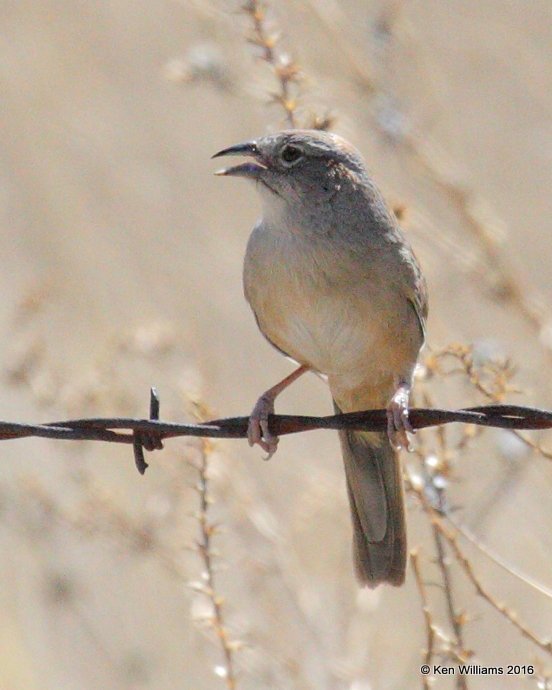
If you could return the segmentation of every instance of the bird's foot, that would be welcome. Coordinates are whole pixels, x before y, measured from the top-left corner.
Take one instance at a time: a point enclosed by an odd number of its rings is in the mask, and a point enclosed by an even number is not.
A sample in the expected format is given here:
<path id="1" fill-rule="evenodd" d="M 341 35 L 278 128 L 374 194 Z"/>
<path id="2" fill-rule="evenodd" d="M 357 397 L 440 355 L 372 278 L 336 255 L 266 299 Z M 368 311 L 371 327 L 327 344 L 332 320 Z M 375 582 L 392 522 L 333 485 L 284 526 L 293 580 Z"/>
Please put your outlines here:
<path id="1" fill-rule="evenodd" d="M 249 419 L 248 430 L 248 441 L 250 446 L 259 445 L 268 454 L 265 460 L 269 460 L 277 450 L 279 438 L 271 433 L 269 429 L 268 420 L 268 416 L 274 413 L 274 396 L 268 393 L 264 393 L 258 400 L 254 407 Z"/>
<path id="2" fill-rule="evenodd" d="M 416 433 L 410 423 L 408 414 L 410 387 L 407 383 L 401 383 L 394 394 L 387 408 L 387 428 L 389 440 L 396 451 L 404 448 L 409 451 L 412 450 L 407 433 Z"/>

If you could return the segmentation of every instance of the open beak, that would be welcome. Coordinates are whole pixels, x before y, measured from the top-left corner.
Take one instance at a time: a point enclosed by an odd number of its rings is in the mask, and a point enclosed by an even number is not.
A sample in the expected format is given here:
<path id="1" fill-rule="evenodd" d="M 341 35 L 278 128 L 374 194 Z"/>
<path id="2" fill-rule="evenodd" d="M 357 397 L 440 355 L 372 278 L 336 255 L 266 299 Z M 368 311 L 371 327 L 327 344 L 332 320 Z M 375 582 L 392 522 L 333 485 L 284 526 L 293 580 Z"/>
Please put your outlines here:
<path id="1" fill-rule="evenodd" d="M 214 158 L 225 156 L 240 155 L 254 157 L 258 162 L 249 162 L 226 168 L 220 170 L 215 172 L 216 175 L 233 176 L 238 176 L 256 179 L 266 168 L 262 163 L 262 156 L 255 141 L 241 143 L 222 150 L 212 156 Z"/>

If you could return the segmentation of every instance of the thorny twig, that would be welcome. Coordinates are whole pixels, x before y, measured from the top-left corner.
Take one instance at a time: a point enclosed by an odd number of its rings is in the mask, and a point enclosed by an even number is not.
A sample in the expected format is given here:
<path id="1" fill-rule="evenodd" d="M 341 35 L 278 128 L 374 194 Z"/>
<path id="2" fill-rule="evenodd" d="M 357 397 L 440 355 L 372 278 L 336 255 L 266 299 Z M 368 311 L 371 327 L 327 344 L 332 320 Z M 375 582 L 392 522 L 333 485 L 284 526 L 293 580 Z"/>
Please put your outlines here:
<path id="1" fill-rule="evenodd" d="M 441 520 L 434 516 L 432 522 L 444 537 L 454 553 L 455 558 L 471 581 L 477 592 L 481 596 L 493 607 L 507 619 L 510 623 L 516 627 L 521 634 L 530 640 L 544 651 L 552 655 L 552 641 L 540 639 L 525 625 L 519 621 L 516 614 L 503 603 L 496 600 L 484 586 L 475 572 L 469 560 L 460 547 L 456 536 L 452 531 L 447 528 Z"/>
<path id="2" fill-rule="evenodd" d="M 168 543 L 159 537 L 158 533 L 146 519 L 140 520 L 132 518 L 115 503 L 102 493 L 91 492 L 78 511 L 65 509 L 36 481 L 27 479 L 24 483 L 25 493 L 36 501 L 50 518 L 55 518 L 74 529 L 87 534 L 111 533 L 123 536 L 131 549 L 144 554 L 152 554 L 167 571 L 180 580 L 189 578 L 188 572 L 183 568 L 182 560 Z M 198 481 L 194 485 L 199 497 L 199 507 L 195 514 L 199 527 L 199 537 L 192 549 L 200 555 L 203 566 L 202 579 L 196 582 L 188 582 L 190 588 L 206 597 L 211 604 L 211 614 L 200 621 L 212 627 L 223 654 L 223 663 L 215 667 L 215 673 L 225 681 L 228 690 L 236 690 L 237 686 L 234 658 L 234 652 L 238 650 L 240 643 L 230 639 L 224 622 L 223 600 L 216 590 L 214 558 L 212 539 L 218 529 L 209 520 L 208 513 L 211 502 L 208 490 L 208 460 L 211 444 L 202 439 L 198 461 L 189 463 L 198 472 Z"/>
<path id="3" fill-rule="evenodd" d="M 465 656 L 465 647 L 463 630 L 464 616 L 457 608 L 456 601 L 453 589 L 452 578 L 450 570 L 450 562 L 445 549 L 442 536 L 433 523 L 431 523 L 437 558 L 437 562 L 441 572 L 448 619 L 453 632 L 455 646 L 460 656 Z M 439 511 L 445 512 L 447 508 L 447 501 L 445 489 L 440 483 L 433 481 L 432 487 L 437 505 Z M 461 674 L 456 677 L 456 685 L 459 690 L 467 690 L 468 685 L 465 675 Z"/>
<path id="4" fill-rule="evenodd" d="M 441 572 L 445 596 L 448 619 L 453 631 L 454 648 L 457 650 L 459 655 L 463 657 L 465 653 L 464 649 L 463 626 L 462 628 L 463 619 L 462 614 L 457 611 L 452 586 L 452 580 L 450 570 L 450 563 L 446 553 L 441 535 L 433 523 L 432 528 L 437 556 L 437 562 Z M 467 682 L 463 674 L 456 677 L 456 683 L 458 690 L 467 690 Z"/>
<path id="5" fill-rule="evenodd" d="M 464 617 L 457 609 L 449 560 L 447 556 L 441 535 L 430 524 L 434 543 L 436 557 L 435 561 L 439 569 L 441 588 L 444 594 L 447 616 L 449 625 L 452 630 L 452 638 L 442 651 L 463 664 L 471 653 L 465 649 L 463 630 Z M 433 462 L 427 462 L 430 455 L 425 446 L 425 436 L 420 434 L 417 446 L 417 454 L 422 464 L 422 474 L 424 478 L 426 491 L 431 492 L 432 499 L 438 504 L 440 509 L 444 510 L 447 506 L 446 485 L 445 479 L 450 471 L 448 447 L 444 427 L 438 427 L 435 434 L 438 448 L 438 453 Z M 457 675 L 456 680 L 456 687 L 460 690 L 467 690 L 467 679 L 462 675 Z M 431 398 L 427 392 L 424 395 L 424 403 L 431 405 Z"/>
<path id="6" fill-rule="evenodd" d="M 423 656 L 425 664 L 431 666 L 431 660 L 440 653 L 451 657 L 460 664 L 465 663 L 467 654 L 458 651 L 455 641 L 448 636 L 435 622 L 430 607 L 426 584 L 424 580 L 421 567 L 419 561 L 419 554 L 417 550 L 412 550 L 410 554 L 412 565 L 417 586 L 420 596 L 426 629 L 427 642 L 427 646 Z M 431 687 L 429 682 L 429 678 L 423 676 L 422 681 L 424 689 Z M 440 649 L 436 649 L 436 643 L 438 640 L 442 645 Z"/>
<path id="7" fill-rule="evenodd" d="M 435 628 L 430 608 L 425 585 L 418 560 L 419 556 L 417 551 L 413 550 L 410 555 L 410 558 L 420 597 L 425 624 L 427 641 L 426 648 L 424 655 L 424 664 L 431 666 L 434 652 Z M 424 690 L 429 690 L 430 686 L 428 677 L 424 675 L 422 679 Z"/>
<path id="8" fill-rule="evenodd" d="M 455 607 L 450 578 L 451 573 L 446 551 L 446 547 L 450 548 L 453 556 L 463 569 L 469 565 L 471 574 L 480 583 L 467 558 L 463 555 L 457 542 L 455 550 L 440 527 L 445 525 L 441 519 L 446 518 L 456 530 L 456 526 L 450 517 L 446 499 L 447 478 L 451 472 L 451 451 L 444 433 L 444 427 L 439 427 L 437 435 L 437 447 L 435 457 L 424 446 L 425 435 L 420 435 L 417 450 L 417 454 L 422 463 L 421 477 L 412 480 L 409 488 L 415 492 L 421 500 L 432 530 L 437 556 L 436 562 L 440 569 L 442 585 L 445 595 L 448 619 L 454 632 L 455 646 L 459 645 L 462 656 L 471 655 L 471 651 L 463 649 L 463 626 L 467 616 Z M 508 362 L 492 361 L 477 363 L 472 348 L 457 345 L 431 354 L 426 361 L 427 375 L 449 375 L 458 372 L 466 376 L 476 391 L 492 402 L 500 402 L 513 389 L 510 384 L 512 368 Z M 486 590 L 480 586 L 477 593 L 489 595 L 491 604 L 496 608 L 527 637 L 537 644 L 543 641 L 524 625 L 516 625 L 517 619 L 513 612 L 501 604 Z M 546 595 L 547 590 L 530 579 L 525 579 L 508 566 L 507 570 Z M 462 365 L 460 369 L 445 369 L 441 363 L 448 357 Z M 465 687 L 466 678 L 458 675 L 456 681 L 459 688 Z M 431 397 L 425 393 L 424 404 L 430 407 L 432 403 Z M 449 536 L 456 538 L 457 531 L 449 531 Z M 448 652 L 454 654 L 458 648 L 453 646 Z M 463 563 L 459 559 L 461 553 L 464 559 Z M 459 447 L 455 446 L 454 451 L 459 452 Z"/>
<path id="9" fill-rule="evenodd" d="M 284 111 L 288 127 L 295 128 L 299 126 L 297 115 L 298 100 L 301 78 L 301 71 L 297 62 L 286 53 L 279 49 L 279 32 L 269 28 L 266 18 L 266 4 L 260 0 L 247 0 L 242 7 L 245 14 L 250 17 L 252 24 L 252 32 L 248 39 L 250 43 L 261 49 L 261 57 L 271 68 L 278 82 L 278 91 L 271 94 L 271 101 L 280 105 Z M 321 116 L 317 114 L 313 114 L 309 121 L 304 125 L 315 129 L 324 130 L 329 129 L 333 123 L 333 117 L 328 114 Z"/>
<path id="10" fill-rule="evenodd" d="M 494 552 L 480 540 L 466 527 L 460 524 L 449 515 L 446 515 L 447 522 L 451 524 L 453 528 L 477 549 L 493 562 L 512 576 L 548 598 L 552 600 L 552 590 L 521 571 L 516 567 Z"/>
<path id="11" fill-rule="evenodd" d="M 465 345 L 454 345 L 433 354 L 428 358 L 427 365 L 435 371 L 442 371 L 439 366 L 439 361 L 446 358 L 451 357 L 460 363 L 471 384 L 488 400 L 494 403 L 501 403 L 504 399 L 506 394 L 513 391 L 508 382 L 511 375 L 511 368 L 507 362 L 499 369 L 495 369 L 492 373 L 492 383 L 487 383 L 481 375 L 474 361 L 473 348 Z M 552 459 L 552 450 L 548 450 L 540 443 L 528 437 L 519 430 L 511 431 L 521 442 L 532 450 L 547 459 Z"/>
<path id="12" fill-rule="evenodd" d="M 267 26 L 264 5 L 260 0 L 247 0 L 243 6 L 243 11 L 252 19 L 253 31 L 248 40 L 262 50 L 261 58 L 270 65 L 278 81 L 279 92 L 273 94 L 272 99 L 284 109 L 288 125 L 294 129 L 297 125 L 296 121 L 297 95 L 292 93 L 292 89 L 296 92 L 299 80 L 299 69 L 297 65 L 287 54 L 280 52 L 277 46 L 279 37 L 277 32 L 270 31 Z"/>
<path id="13" fill-rule="evenodd" d="M 408 487 L 418 498 L 424 511 L 428 515 L 433 529 L 437 531 L 446 541 L 450 547 L 456 560 L 469 578 L 479 595 L 512 624 L 524 636 L 547 653 L 552 654 L 552 641 L 541 639 L 524 624 L 519 621 L 516 614 L 504 604 L 498 601 L 484 586 L 475 572 L 470 562 L 458 544 L 456 534 L 446 527 L 442 519 L 438 508 L 434 507 L 427 496 L 423 483 L 409 478 Z"/>
<path id="14" fill-rule="evenodd" d="M 196 549 L 202 560 L 203 565 L 202 582 L 193 584 L 193 588 L 205 595 L 208 599 L 212 607 L 212 614 L 207 621 L 212 628 L 220 645 L 223 654 L 224 664 L 216 669 L 217 675 L 224 679 L 228 690 L 237 690 L 237 681 L 234 666 L 234 653 L 238 644 L 230 639 L 223 615 L 223 599 L 216 590 L 214 560 L 212 548 L 212 539 L 217 530 L 216 525 L 211 522 L 208 515 L 211 500 L 208 491 L 208 460 L 210 449 L 210 442 L 202 438 L 199 463 L 194 465 L 198 473 L 197 491 L 199 496 L 199 510 L 197 514 L 200 536 L 196 544 Z"/>

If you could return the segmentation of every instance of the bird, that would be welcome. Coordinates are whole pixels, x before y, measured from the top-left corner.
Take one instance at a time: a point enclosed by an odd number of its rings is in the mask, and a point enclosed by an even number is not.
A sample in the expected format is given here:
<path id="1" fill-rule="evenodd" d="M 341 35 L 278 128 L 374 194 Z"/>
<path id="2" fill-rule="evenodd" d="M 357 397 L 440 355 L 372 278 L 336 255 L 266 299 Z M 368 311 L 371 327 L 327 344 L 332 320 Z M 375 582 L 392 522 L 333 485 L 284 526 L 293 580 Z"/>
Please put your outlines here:
<path id="1" fill-rule="evenodd" d="M 339 430 L 353 530 L 353 561 L 358 584 L 373 588 L 384 582 L 399 587 L 405 580 L 407 548 L 403 480 L 399 449 L 409 447 L 408 433 L 413 433 L 408 414 L 410 390 L 419 353 L 424 343 L 428 310 L 426 283 L 417 260 L 396 219 L 373 180 L 359 151 L 338 134 L 318 130 L 292 129 L 269 134 L 220 150 L 213 158 L 241 155 L 247 161 L 215 172 L 225 177 L 240 177 L 253 181 L 262 201 L 262 214 L 248 240 L 243 269 L 243 290 L 261 332 L 274 347 L 297 364 L 295 371 L 259 396 L 248 421 L 248 444 L 261 446 L 270 456 L 277 450 L 278 438 L 271 433 L 268 422 L 277 396 L 307 371 L 316 373 L 328 382 L 336 414 L 379 408 L 387 409 L 387 431 L 375 432 Z"/>

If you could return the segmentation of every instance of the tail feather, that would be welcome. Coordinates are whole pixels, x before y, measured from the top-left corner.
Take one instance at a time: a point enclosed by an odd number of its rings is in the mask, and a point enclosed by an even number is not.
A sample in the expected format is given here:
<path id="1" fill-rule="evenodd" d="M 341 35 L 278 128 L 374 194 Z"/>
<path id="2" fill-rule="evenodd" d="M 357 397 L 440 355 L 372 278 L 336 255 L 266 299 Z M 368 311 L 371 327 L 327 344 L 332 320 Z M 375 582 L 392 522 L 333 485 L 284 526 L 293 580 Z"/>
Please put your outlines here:
<path id="1" fill-rule="evenodd" d="M 406 563 L 406 527 L 405 523 L 403 483 L 400 461 L 398 455 L 391 446 L 386 433 L 339 431 L 343 455 L 353 526 L 353 549 L 356 574 L 360 583 L 372 588 L 384 581 L 397 586 L 404 582 Z M 336 412 L 341 412 L 334 403 Z"/>

